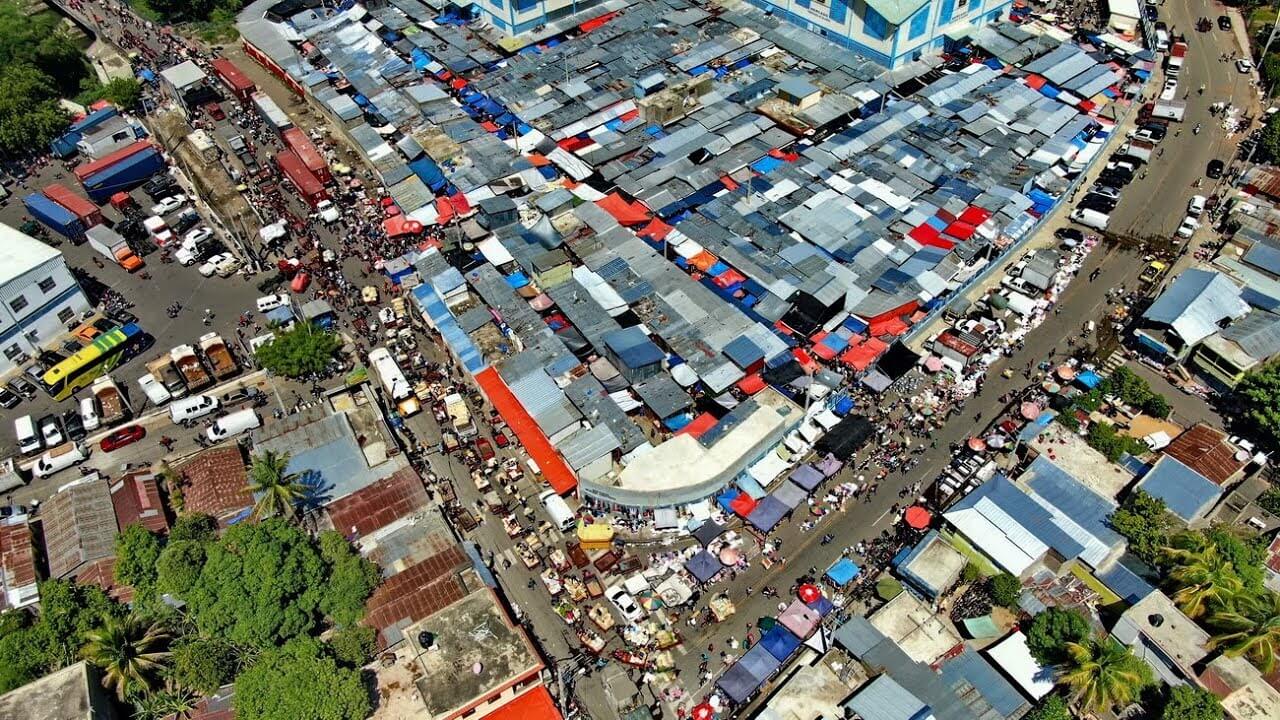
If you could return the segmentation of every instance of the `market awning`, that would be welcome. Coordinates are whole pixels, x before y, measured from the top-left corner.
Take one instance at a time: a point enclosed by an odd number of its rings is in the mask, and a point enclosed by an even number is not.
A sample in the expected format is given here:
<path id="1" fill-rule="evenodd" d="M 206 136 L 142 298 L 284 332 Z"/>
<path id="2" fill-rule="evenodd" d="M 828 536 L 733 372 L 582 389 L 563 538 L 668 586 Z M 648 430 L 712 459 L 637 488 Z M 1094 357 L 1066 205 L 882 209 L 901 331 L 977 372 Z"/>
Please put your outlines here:
<path id="1" fill-rule="evenodd" d="M 792 510 L 774 496 L 768 496 L 759 502 L 755 509 L 746 516 L 747 522 L 761 532 L 769 532 Z"/>
<path id="2" fill-rule="evenodd" d="M 758 647 L 763 647 L 780 662 L 786 662 L 799 647 L 802 641 L 782 625 L 776 624 L 761 637 Z"/>
<path id="3" fill-rule="evenodd" d="M 730 508 L 733 513 L 745 518 L 752 514 L 757 507 L 757 503 L 750 495 L 745 492 L 740 492 L 730 503 Z"/>
<path id="4" fill-rule="evenodd" d="M 685 569 L 700 582 L 705 583 L 714 578 L 724 567 L 720 561 L 706 549 L 697 552 L 685 562 Z"/>
<path id="5" fill-rule="evenodd" d="M 807 492 L 798 486 L 788 483 L 783 483 L 772 493 L 771 497 L 775 498 L 790 509 L 793 509 L 806 502 Z"/>
<path id="6" fill-rule="evenodd" d="M 821 616 L 798 599 L 792 602 L 778 618 L 779 623 L 801 639 L 809 637 L 821 622 Z"/>
<path id="7" fill-rule="evenodd" d="M 847 584 L 857 577 L 861 569 L 848 558 L 843 558 L 828 568 L 825 574 L 832 582 L 838 586 L 843 586 Z"/>
<path id="8" fill-rule="evenodd" d="M 817 488 L 825 478 L 820 470 L 809 464 L 804 464 L 799 466 L 791 472 L 789 477 L 790 481 L 803 490 L 810 492 Z"/>
<path id="9" fill-rule="evenodd" d="M 563 495 L 573 490 L 577 484 L 576 477 L 524 407 L 511 391 L 494 368 L 489 367 L 474 376 L 482 391 L 515 434 L 540 470 L 543 477 L 557 493 Z"/>
<path id="10" fill-rule="evenodd" d="M 704 546 L 708 545 L 720 537 L 725 532 L 725 528 L 713 520 L 706 520 L 693 531 L 693 536 Z"/>
<path id="11" fill-rule="evenodd" d="M 746 652 L 737 663 L 743 665 L 751 674 L 755 678 L 762 683 L 766 681 L 777 671 L 781 664 L 779 660 L 775 657 L 763 646 L 757 645 Z"/>

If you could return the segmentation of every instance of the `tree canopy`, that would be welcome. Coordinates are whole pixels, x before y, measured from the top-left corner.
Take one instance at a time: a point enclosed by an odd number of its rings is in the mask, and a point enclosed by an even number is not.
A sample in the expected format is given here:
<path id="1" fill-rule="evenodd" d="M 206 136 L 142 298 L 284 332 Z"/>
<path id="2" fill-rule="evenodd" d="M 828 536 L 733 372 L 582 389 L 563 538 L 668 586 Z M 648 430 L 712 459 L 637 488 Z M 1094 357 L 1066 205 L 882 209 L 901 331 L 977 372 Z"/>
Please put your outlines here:
<path id="1" fill-rule="evenodd" d="M 62 28 L 60 15 L 50 12 L 29 13 L 28 6 L 13 0 L 0 0 L 0 153 L 21 154 L 47 147 L 49 142 L 66 128 L 70 118 L 57 102 L 59 97 L 75 97 L 89 76 L 89 65 L 71 36 Z"/>
<path id="2" fill-rule="evenodd" d="M 1258 153 L 1261 159 L 1274 162 L 1280 159 L 1280 114 L 1272 114 L 1267 120 L 1262 130 L 1258 145 Z M 1280 77 L 1280 59 L 1274 53 L 1265 59 L 1262 69 L 1264 73 L 1273 77 Z M 1269 422 L 1273 441 L 1280 438 L 1280 415 L 1272 404 Z M 1271 375 L 1266 382 L 1272 387 L 1271 396 L 1275 397 L 1274 390 L 1277 386 L 1276 372 L 1274 363 L 1262 369 L 1259 374 Z M 1237 386 L 1237 395 L 1241 392 L 1243 383 Z M 1254 373 L 1245 377 L 1246 382 Z"/>
<path id="3" fill-rule="evenodd" d="M 238 667 L 235 646 L 219 638 L 203 638 L 195 637 L 184 642 L 173 649 L 172 673 L 174 679 L 182 686 L 207 695 L 233 680 Z"/>
<path id="4" fill-rule="evenodd" d="M 160 537 L 140 524 L 133 523 L 116 536 L 116 555 L 117 561 L 114 568 L 114 577 L 116 581 L 132 587 L 135 591 L 135 596 L 150 596 L 155 588 L 157 573 L 157 566 L 163 547 Z"/>
<path id="5" fill-rule="evenodd" d="M 0 694 L 77 661 L 85 635 L 100 626 L 108 619 L 123 616 L 123 608 L 98 587 L 61 580 L 47 580 L 39 584 L 42 611 L 36 619 L 23 611 L 10 611 L 0 615 Z"/>
<path id="6" fill-rule="evenodd" d="M 1261 439 L 1272 445 L 1280 444 L 1280 362 L 1272 362 L 1257 370 L 1249 372 L 1236 387 L 1236 397 L 1242 406 L 1244 419 L 1250 424 Z M 1271 158 L 1280 159 L 1280 141 L 1280 113 L 1276 113 L 1269 118 L 1263 132 L 1260 146 Z"/>
<path id="7" fill-rule="evenodd" d="M 1165 502 L 1140 489 L 1131 493 L 1109 518 L 1112 526 L 1128 540 L 1129 550 L 1140 559 L 1152 565 L 1160 565 L 1164 559 L 1163 548 L 1168 544 L 1168 535 L 1172 525 Z"/>
<path id="8" fill-rule="evenodd" d="M 1219 700 L 1215 695 L 1201 688 L 1190 685 L 1177 685 L 1172 687 L 1158 717 L 1162 720 L 1223 720 L 1223 709 Z"/>
<path id="9" fill-rule="evenodd" d="M 1066 701 L 1060 694 L 1050 694 L 1045 697 L 1024 716 L 1024 720 L 1073 720 Z"/>
<path id="10" fill-rule="evenodd" d="M 368 694 L 360 671 L 342 667 L 331 657 L 324 654 L 321 645 L 313 640 L 299 638 L 281 647 L 266 651 L 236 679 L 235 708 L 237 720 L 294 720 L 298 718 L 313 720 L 363 720 L 371 710 Z"/>
<path id="11" fill-rule="evenodd" d="M 1019 602 L 1022 588 L 1021 583 L 1016 576 L 1009 573 L 1001 573 L 992 577 L 990 581 L 992 600 L 1002 606 L 1009 608 L 1016 608 Z"/>
<path id="12" fill-rule="evenodd" d="M 1026 632 L 1027 644 L 1032 656 L 1043 666 L 1058 665 L 1068 659 L 1067 643 L 1080 643 L 1088 639 L 1092 630 L 1087 619 L 1076 610 L 1052 607 L 1035 616 Z"/>
<path id="13" fill-rule="evenodd" d="M 274 373 L 296 379 L 324 371 L 341 345 L 334 334 L 316 329 L 305 323 L 298 323 L 292 329 L 276 333 L 274 339 L 257 350 L 256 358 L 263 367 Z"/>

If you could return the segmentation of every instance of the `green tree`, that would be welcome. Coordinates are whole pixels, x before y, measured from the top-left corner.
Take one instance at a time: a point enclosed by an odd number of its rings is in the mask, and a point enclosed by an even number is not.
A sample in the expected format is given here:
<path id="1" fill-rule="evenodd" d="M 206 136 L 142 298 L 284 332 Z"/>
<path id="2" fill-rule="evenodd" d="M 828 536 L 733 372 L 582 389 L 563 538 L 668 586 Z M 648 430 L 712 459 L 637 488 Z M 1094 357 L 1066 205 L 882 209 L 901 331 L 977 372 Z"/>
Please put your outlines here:
<path id="1" fill-rule="evenodd" d="M 1026 632 L 1026 642 L 1031 653 L 1041 665 L 1048 666 L 1060 664 L 1068 659 L 1066 647 L 1067 643 L 1082 643 L 1091 636 L 1091 628 L 1087 619 L 1076 610 L 1051 607 L 1035 616 Z"/>
<path id="2" fill-rule="evenodd" d="M 1242 406 L 1243 416 L 1265 442 L 1273 446 L 1280 443 L 1280 362 L 1273 362 L 1247 374 L 1236 387 L 1236 397 Z M 1267 119 L 1259 144 L 1259 150 L 1272 160 L 1280 160 L 1280 112 Z"/>
<path id="3" fill-rule="evenodd" d="M 371 710 L 369 699 L 360 671 L 342 667 L 332 658 L 323 655 L 320 644 L 310 639 L 297 639 L 283 646 L 263 652 L 257 661 L 238 676 L 234 701 L 237 720 L 284 720 L 294 718 L 306 718 L 310 720 L 363 720 Z"/>
<path id="4" fill-rule="evenodd" d="M 1038 705 L 1034 707 L 1024 716 L 1024 720 L 1073 720 L 1066 700 L 1059 694 L 1050 694 L 1043 698 Z"/>
<path id="5" fill-rule="evenodd" d="M 150 693 L 132 699 L 133 720 L 168 720 L 172 718 L 187 718 L 197 705 L 199 697 L 195 692 L 172 683 L 167 683 L 165 687 L 157 689 Z"/>
<path id="6" fill-rule="evenodd" d="M 135 523 L 128 526 L 116 538 L 114 577 L 116 581 L 134 588 L 138 597 L 149 597 L 154 592 L 157 573 L 157 566 L 163 547 L 160 537 L 140 524 Z"/>
<path id="7" fill-rule="evenodd" d="M 1179 536 L 1180 547 L 1167 547 L 1166 553 L 1173 566 L 1168 575 L 1170 583 L 1176 590 L 1170 597 L 1186 615 L 1194 619 L 1201 617 L 1211 610 L 1229 607 L 1230 603 L 1240 595 L 1243 586 L 1230 561 L 1220 553 L 1217 545 L 1205 541 L 1198 536 Z"/>
<path id="8" fill-rule="evenodd" d="M 328 642 L 335 658 L 344 664 L 351 667 L 360 667 L 366 664 L 371 660 L 376 649 L 376 641 L 377 633 L 373 628 L 361 625 L 353 625 L 337 630 Z"/>
<path id="9" fill-rule="evenodd" d="M 1001 573 L 991 578 L 991 595 L 994 602 L 1006 608 L 1017 608 L 1020 599 L 1022 588 L 1021 583 L 1016 576 L 1008 573 Z"/>
<path id="10" fill-rule="evenodd" d="M 1224 649 L 1225 654 L 1233 657 L 1246 656 L 1265 673 L 1272 673 L 1277 665 L 1277 656 L 1280 652 L 1280 595 L 1267 591 L 1255 596 L 1246 596 L 1237 600 L 1235 608 L 1216 613 L 1209 618 L 1209 624 L 1220 632 L 1211 639 L 1211 647 Z"/>
<path id="11" fill-rule="evenodd" d="M 123 702 L 126 698 L 146 693 L 156 687 L 169 658 L 168 645 L 170 635 L 163 625 L 151 622 L 136 614 L 130 614 L 122 618 L 109 617 L 101 627 L 87 633 L 82 653 L 86 660 L 103 670 L 102 686 L 115 689 L 117 698 Z"/>
<path id="12" fill-rule="evenodd" d="M 299 474 L 286 472 L 291 456 L 287 453 L 278 453 L 268 450 L 253 457 L 250 472 L 250 489 L 257 499 L 253 511 L 254 517 L 259 519 L 275 517 L 296 518 L 298 505 L 305 495 L 307 488 L 301 481 Z"/>
<path id="13" fill-rule="evenodd" d="M 23 610 L 9 610 L 0 615 L 0 695 L 33 681 L 52 668 L 48 650 L 50 643 L 43 626 L 37 623 L 31 614 Z"/>
<path id="14" fill-rule="evenodd" d="M 1148 415 L 1162 419 L 1168 418 L 1172 410 L 1167 400 L 1163 395 L 1157 394 L 1152 394 L 1151 398 L 1142 406 L 1143 412 Z"/>
<path id="15" fill-rule="evenodd" d="M 1090 712 L 1108 711 L 1118 706 L 1125 707 L 1153 680 L 1149 668 L 1132 654 L 1128 648 L 1109 638 L 1093 638 L 1081 643 L 1068 643 L 1066 647 L 1068 656 L 1059 680 L 1071 690 L 1073 700 Z"/>
<path id="16" fill-rule="evenodd" d="M 1164 501 L 1139 489 L 1131 493 L 1109 519 L 1113 528 L 1127 539 L 1129 549 L 1137 557 L 1152 565 L 1158 565 L 1164 558 L 1163 548 L 1168 545 L 1168 534 L 1172 526 Z"/>
<path id="17" fill-rule="evenodd" d="M 40 583 L 41 613 L 39 620 L 47 646 L 50 669 L 61 668 L 78 660 L 85 635 L 111 619 L 122 617 L 124 609 L 97 586 L 77 583 L 64 580 L 48 580 Z"/>
<path id="18" fill-rule="evenodd" d="M 199 513 L 183 514 L 177 518 L 169 533 L 169 542 L 188 540 L 202 542 L 210 541 L 217 538 L 218 526 L 216 519 L 207 514 Z"/>
<path id="19" fill-rule="evenodd" d="M 1274 515 L 1280 516 L 1280 488 L 1272 486 L 1263 491 L 1256 502 L 1264 509 Z"/>
<path id="20" fill-rule="evenodd" d="M 82 81 L 90 75 L 88 62 L 73 38 L 63 27 L 60 16 L 51 12 L 31 14 L 27 6 L 13 0 L 4 0 L 0 5 L 0 67 L 29 66 L 50 79 L 59 95 L 74 96 L 78 91 Z"/>
<path id="21" fill-rule="evenodd" d="M 162 552 L 157 563 L 157 586 L 160 591 L 180 597 L 185 596 L 199 581 L 206 557 L 204 544 L 195 540 L 170 541 Z"/>
<path id="22" fill-rule="evenodd" d="M 1263 567 L 1266 559 L 1267 539 L 1245 528 L 1226 525 L 1217 525 L 1200 532 L 1204 541 L 1215 545 L 1220 555 L 1230 562 L 1235 572 L 1240 579 L 1246 594 L 1257 594 L 1262 591 L 1265 578 Z"/>
<path id="23" fill-rule="evenodd" d="M 1215 695 L 1201 688 L 1190 685 L 1177 685 L 1170 688 L 1167 699 L 1161 709 L 1159 720 L 1223 720 L 1223 709 L 1219 700 Z"/>
<path id="24" fill-rule="evenodd" d="M 377 566 L 354 551 L 351 545 L 337 532 L 327 531 L 320 534 L 319 541 L 320 555 L 328 566 L 329 580 L 326 584 L 325 595 L 321 602 L 321 610 L 340 626 L 351 626 L 363 616 L 365 602 L 379 582 L 380 577 Z"/>
<path id="25" fill-rule="evenodd" d="M 1120 434 L 1111 423 L 1099 421 L 1090 424 L 1086 439 L 1089 445 L 1113 462 L 1117 461 L 1125 452 L 1134 455 L 1139 455 L 1148 450 L 1144 445 L 1130 437 Z"/>
<path id="26" fill-rule="evenodd" d="M 324 371 L 339 348 L 339 342 L 334 334 L 319 330 L 306 323 L 298 323 L 291 330 L 277 331 L 273 340 L 257 350 L 256 357 L 260 365 L 273 373 L 296 379 Z"/>
<path id="27" fill-rule="evenodd" d="M 17 64 L 8 66 L 0 65 L 0 151 L 11 154 L 20 154 L 45 147 L 69 125 L 69 117 L 58 103 L 58 87 L 51 78 L 32 65 Z"/>
<path id="28" fill-rule="evenodd" d="M 142 95 L 142 84 L 133 77 L 117 77 L 110 80 L 105 84 L 95 86 L 92 90 L 87 93 L 89 102 L 104 99 L 124 110 L 134 109 L 140 102 Z"/>
<path id="29" fill-rule="evenodd" d="M 237 649 L 229 643 L 217 638 L 193 638 L 175 647 L 173 651 L 172 666 L 172 677 L 179 685 L 204 695 L 212 694 L 219 688 L 233 680 L 237 670 Z"/>

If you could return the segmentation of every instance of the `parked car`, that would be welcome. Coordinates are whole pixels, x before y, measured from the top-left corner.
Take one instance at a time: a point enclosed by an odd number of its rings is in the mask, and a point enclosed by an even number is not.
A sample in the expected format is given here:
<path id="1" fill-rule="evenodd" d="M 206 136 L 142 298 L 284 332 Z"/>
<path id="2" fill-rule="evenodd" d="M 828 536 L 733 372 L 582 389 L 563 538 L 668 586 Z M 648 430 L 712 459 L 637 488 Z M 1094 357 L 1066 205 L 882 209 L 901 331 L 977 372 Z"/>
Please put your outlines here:
<path id="1" fill-rule="evenodd" d="M 82 419 L 77 409 L 72 409 L 66 411 L 63 415 L 63 423 L 67 436 L 72 440 L 78 442 L 86 437 L 87 433 Z"/>
<path id="2" fill-rule="evenodd" d="M 1189 202 L 1187 211 L 1189 216 L 1199 218 L 1203 213 L 1206 207 L 1207 199 L 1205 196 L 1196 194 L 1192 196 Z"/>
<path id="3" fill-rule="evenodd" d="M 1247 59 L 1241 58 L 1236 60 L 1235 66 L 1239 74 L 1247 74 L 1251 73 L 1254 67 L 1252 62 Z"/>
<path id="4" fill-rule="evenodd" d="M 60 445 L 66 440 L 66 436 L 63 430 L 61 422 L 56 415 L 50 414 L 41 418 L 38 423 L 39 428 L 46 447 L 54 447 Z"/>
<path id="5" fill-rule="evenodd" d="M 229 253 L 219 253 L 209 258 L 198 268 L 198 272 L 205 277 L 211 277 L 216 274 L 223 274 L 221 269 L 225 264 L 236 261 L 234 256 Z"/>
<path id="6" fill-rule="evenodd" d="M 0 387 L 0 405 L 7 409 L 12 409 L 21 403 L 21 397 L 7 387 Z"/>
<path id="7" fill-rule="evenodd" d="M 142 439 L 146 434 L 145 429 L 139 425 L 129 425 L 118 429 L 102 439 L 100 442 L 100 449 L 104 452 L 111 452 L 125 446 L 129 445 Z"/>
<path id="8" fill-rule="evenodd" d="M 32 383 L 21 377 L 15 377 L 6 384 L 6 388 L 12 391 L 27 400 L 34 399 L 37 395 L 36 387 Z"/>
<path id="9" fill-rule="evenodd" d="M 1175 99 L 1178 85 L 1177 80 L 1172 78 L 1166 79 L 1162 90 L 1159 97 L 1160 100 L 1167 101 Z"/>
<path id="10" fill-rule="evenodd" d="M 1223 161 L 1215 158 L 1209 161 L 1206 170 L 1206 175 L 1211 179 L 1218 179 L 1222 177 L 1225 169 L 1225 165 Z"/>
<path id="11" fill-rule="evenodd" d="M 1223 31 L 1227 31 L 1232 29 L 1232 23 L 1230 18 L 1225 15 L 1220 15 L 1217 19 L 1218 27 Z"/>
<path id="12" fill-rule="evenodd" d="M 210 101 L 201 106 L 202 110 L 212 119 L 216 121 L 224 120 L 226 116 L 218 103 L 213 101 Z"/>
<path id="13" fill-rule="evenodd" d="M 163 216 L 171 213 L 177 210 L 186 204 L 188 198 L 184 195 L 180 193 L 163 198 L 150 209 L 151 214 L 157 216 Z"/>
<path id="14" fill-rule="evenodd" d="M 615 607 L 628 623 L 635 623 L 644 618 L 645 614 L 628 592 L 619 583 L 606 589 L 605 596 Z"/>
<path id="15" fill-rule="evenodd" d="M 1190 238 L 1199 227 L 1199 222 L 1195 217 L 1188 215 L 1184 219 L 1176 231 L 1177 236 L 1185 239 Z"/>
<path id="16" fill-rule="evenodd" d="M 142 190 L 153 200 L 158 200 L 169 195 L 176 193 L 178 188 L 175 180 L 169 174 L 160 174 L 155 176 L 142 185 Z"/>
<path id="17" fill-rule="evenodd" d="M 290 296 L 286 294 L 280 293 L 259 297 L 256 302 L 256 307 L 258 311 L 264 313 L 279 307 L 290 304 Z"/>
<path id="18" fill-rule="evenodd" d="M 198 212 L 193 209 L 188 209 L 179 215 L 179 217 L 170 225 L 173 232 L 181 235 L 200 223 L 201 218 Z"/>

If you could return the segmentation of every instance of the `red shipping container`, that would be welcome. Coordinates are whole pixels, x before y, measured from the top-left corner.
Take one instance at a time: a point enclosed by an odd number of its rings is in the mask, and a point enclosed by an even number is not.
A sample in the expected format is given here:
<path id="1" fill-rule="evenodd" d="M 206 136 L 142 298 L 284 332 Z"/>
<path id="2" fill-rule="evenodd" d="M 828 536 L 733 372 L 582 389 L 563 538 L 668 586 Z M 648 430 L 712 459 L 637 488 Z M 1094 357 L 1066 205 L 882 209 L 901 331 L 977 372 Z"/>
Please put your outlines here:
<path id="1" fill-rule="evenodd" d="M 78 165 L 74 170 L 76 177 L 82 181 L 96 173 L 109 168 L 126 159 L 142 151 L 155 147 L 151 142 L 141 140 L 131 145 L 124 147 L 98 159 Z"/>
<path id="2" fill-rule="evenodd" d="M 256 85 L 235 66 L 229 59 L 219 57 L 211 61 L 211 66 L 215 73 L 223 82 L 231 93 L 242 103 L 248 103 L 252 93 L 256 91 Z"/>
<path id="3" fill-rule="evenodd" d="M 46 197 L 74 214 L 79 218 L 85 229 L 102 223 L 103 219 L 99 208 L 93 203 L 85 198 L 78 195 L 61 184 L 53 183 L 46 187 L 43 192 Z"/>
<path id="4" fill-rule="evenodd" d="M 293 127 L 281 134 L 286 145 L 297 154 L 307 168 L 323 183 L 328 183 L 332 181 L 330 170 L 324 158 L 315 146 L 300 128 Z"/>
<path id="5" fill-rule="evenodd" d="M 328 199 L 328 194 L 320 180 L 309 170 L 298 156 L 292 150 L 283 150 L 275 156 L 276 163 L 282 172 L 294 185 L 301 197 L 314 207 L 322 200 Z"/>

